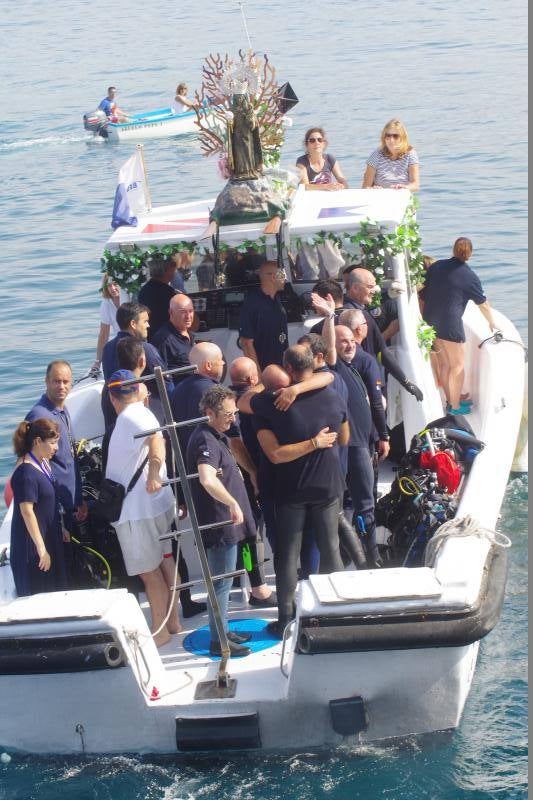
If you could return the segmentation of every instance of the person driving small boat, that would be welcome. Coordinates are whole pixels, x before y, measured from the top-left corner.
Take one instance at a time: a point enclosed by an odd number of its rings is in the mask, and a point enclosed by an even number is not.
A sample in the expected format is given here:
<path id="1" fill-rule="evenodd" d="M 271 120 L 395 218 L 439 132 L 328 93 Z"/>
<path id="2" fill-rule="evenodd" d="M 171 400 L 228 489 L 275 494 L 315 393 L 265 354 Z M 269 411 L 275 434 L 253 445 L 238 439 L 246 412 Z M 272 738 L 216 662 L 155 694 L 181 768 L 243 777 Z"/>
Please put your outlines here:
<path id="1" fill-rule="evenodd" d="M 103 111 L 111 122 L 125 122 L 129 120 L 129 118 L 127 114 L 119 108 L 116 102 L 117 90 L 115 86 L 110 86 L 107 91 L 107 95 L 99 104 L 98 109 Z"/>

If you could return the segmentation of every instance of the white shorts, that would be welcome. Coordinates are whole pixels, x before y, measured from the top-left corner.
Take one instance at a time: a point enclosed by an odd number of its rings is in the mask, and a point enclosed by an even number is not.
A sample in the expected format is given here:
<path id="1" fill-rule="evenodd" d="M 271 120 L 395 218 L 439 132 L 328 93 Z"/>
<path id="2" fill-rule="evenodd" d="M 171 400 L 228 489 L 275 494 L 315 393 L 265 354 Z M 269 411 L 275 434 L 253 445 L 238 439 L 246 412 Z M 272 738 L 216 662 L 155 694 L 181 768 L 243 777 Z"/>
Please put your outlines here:
<path id="1" fill-rule="evenodd" d="M 152 519 L 147 519 L 124 522 L 118 525 L 114 525 L 120 545 L 127 573 L 131 576 L 153 571 L 160 565 L 166 554 L 172 554 L 172 540 L 159 541 L 159 536 L 170 531 L 174 516 L 174 506 Z"/>

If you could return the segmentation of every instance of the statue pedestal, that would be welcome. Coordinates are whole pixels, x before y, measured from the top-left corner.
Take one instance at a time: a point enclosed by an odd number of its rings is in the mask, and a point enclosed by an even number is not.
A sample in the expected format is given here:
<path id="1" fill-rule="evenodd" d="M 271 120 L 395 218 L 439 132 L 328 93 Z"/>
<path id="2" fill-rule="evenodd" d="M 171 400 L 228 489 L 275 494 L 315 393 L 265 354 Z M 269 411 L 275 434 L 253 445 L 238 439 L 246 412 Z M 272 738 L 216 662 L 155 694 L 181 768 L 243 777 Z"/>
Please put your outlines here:
<path id="1" fill-rule="evenodd" d="M 284 219 L 287 208 L 285 200 L 274 188 L 269 177 L 265 176 L 257 179 L 236 181 L 230 179 L 218 196 L 210 217 L 211 221 L 215 220 L 220 225 L 227 225 L 250 222 L 260 222 L 270 220 L 274 215 Z"/>

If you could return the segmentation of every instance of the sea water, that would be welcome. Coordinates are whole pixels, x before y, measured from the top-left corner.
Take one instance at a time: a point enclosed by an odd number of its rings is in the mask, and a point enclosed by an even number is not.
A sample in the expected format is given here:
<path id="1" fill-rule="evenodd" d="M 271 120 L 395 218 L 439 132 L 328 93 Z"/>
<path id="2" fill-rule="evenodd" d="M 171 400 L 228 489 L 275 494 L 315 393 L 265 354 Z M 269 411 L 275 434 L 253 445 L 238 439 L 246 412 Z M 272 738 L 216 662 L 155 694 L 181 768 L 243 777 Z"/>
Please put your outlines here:
<path id="1" fill-rule="evenodd" d="M 45 364 L 54 357 L 70 358 L 77 378 L 85 374 L 94 357 L 99 321 L 99 260 L 108 234 L 118 170 L 135 146 L 92 143 L 82 127 L 82 113 L 95 109 L 111 83 L 119 87 L 119 105 L 128 112 L 170 105 L 177 83 L 186 80 L 192 92 L 198 86 L 204 57 L 211 53 L 234 53 L 247 45 L 237 1 L 205 0 L 188 4 L 111 0 L 6 3 L 0 3 L 2 34 L 0 100 L 0 256 L 2 265 L 1 326 L 0 482 L 12 469 L 11 434 L 42 390 Z M 291 113 L 294 124 L 288 130 L 282 164 L 290 167 L 301 152 L 306 127 L 321 124 L 351 186 L 359 186 L 367 157 L 378 144 L 381 129 L 389 117 L 400 116 L 421 160 L 420 222 L 425 253 L 446 258 L 457 235 L 469 236 L 475 245 L 471 265 L 478 272 L 492 304 L 508 315 L 526 336 L 526 14 L 524 2 L 409 0 L 404 2 L 259 0 L 243 4 L 253 47 L 269 55 L 281 82 L 289 80 L 301 102 Z M 393 800 L 512 800 L 526 796 L 527 477 L 514 475 L 509 482 L 499 527 L 513 539 L 506 600 L 499 625 L 481 644 L 477 669 L 460 728 L 450 737 L 282 757 L 141 758 L 136 756 L 51 758 L 13 756 L 9 763 L 0 762 L 0 798 L 86 799 L 299 798 L 389 798 Z M 195 138 L 146 142 L 145 154 L 154 206 L 215 195 L 221 187 L 214 160 L 203 158 Z M 102 715 L 120 713 L 120 709 L 104 709 Z"/>

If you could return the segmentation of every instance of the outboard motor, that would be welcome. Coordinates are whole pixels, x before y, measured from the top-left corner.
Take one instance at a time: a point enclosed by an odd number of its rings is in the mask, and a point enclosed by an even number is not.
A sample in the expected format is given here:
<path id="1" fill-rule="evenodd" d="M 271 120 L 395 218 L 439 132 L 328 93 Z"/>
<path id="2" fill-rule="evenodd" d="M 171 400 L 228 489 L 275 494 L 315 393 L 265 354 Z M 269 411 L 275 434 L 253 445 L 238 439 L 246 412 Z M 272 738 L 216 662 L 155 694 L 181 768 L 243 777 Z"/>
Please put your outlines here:
<path id="1" fill-rule="evenodd" d="M 100 109 L 83 114 L 83 121 L 84 129 L 91 132 L 96 136 L 99 135 L 104 138 L 108 137 L 107 127 L 108 121 L 106 114 Z"/>

